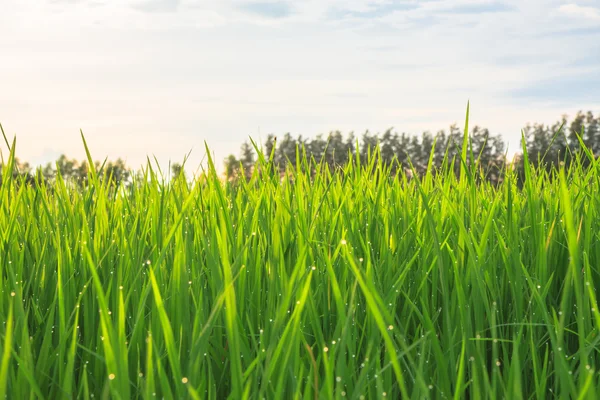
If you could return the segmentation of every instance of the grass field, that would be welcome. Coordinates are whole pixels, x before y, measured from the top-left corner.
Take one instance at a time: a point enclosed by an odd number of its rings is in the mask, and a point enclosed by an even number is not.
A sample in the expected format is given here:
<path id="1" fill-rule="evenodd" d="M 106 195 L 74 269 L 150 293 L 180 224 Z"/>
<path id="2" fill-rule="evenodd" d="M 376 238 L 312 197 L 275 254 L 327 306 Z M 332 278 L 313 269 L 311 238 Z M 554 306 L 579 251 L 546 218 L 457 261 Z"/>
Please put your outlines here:
<path id="1" fill-rule="evenodd" d="M 149 164 L 145 180 L 137 180 L 127 189 L 115 191 L 92 172 L 84 190 L 58 179 L 52 189 L 18 184 L 9 175 L 14 146 L 0 188 L 0 353 L 0 398 L 20 399 L 93 398 L 294 399 L 341 398 L 361 399 L 406 398 L 596 398 L 600 397 L 599 313 L 596 288 L 600 285 L 600 164 L 584 169 L 579 162 L 549 175 L 526 167 L 526 181 L 521 188 L 511 171 L 500 186 L 478 183 L 476 169 L 463 164 L 460 175 L 429 173 L 421 179 L 392 178 L 375 157 L 365 165 L 356 160 L 333 174 L 315 164 L 314 178 L 301 171 L 307 160 L 281 180 L 262 157 L 260 173 L 236 186 L 222 181 L 211 164 L 205 180 L 190 184 L 182 180 L 165 183 Z"/>

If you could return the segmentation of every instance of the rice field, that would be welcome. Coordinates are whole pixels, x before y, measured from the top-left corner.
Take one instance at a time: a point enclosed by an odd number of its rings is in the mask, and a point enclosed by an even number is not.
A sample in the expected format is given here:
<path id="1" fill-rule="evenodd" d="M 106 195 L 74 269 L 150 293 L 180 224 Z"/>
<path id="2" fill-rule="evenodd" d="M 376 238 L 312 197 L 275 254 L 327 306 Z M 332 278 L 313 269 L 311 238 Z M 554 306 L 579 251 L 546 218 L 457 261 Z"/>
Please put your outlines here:
<path id="1" fill-rule="evenodd" d="M 58 178 L 52 186 L 27 185 L 10 176 L 15 150 L 14 143 L 0 189 L 0 398 L 19 399 L 99 398 L 130 399 L 357 399 L 566 398 L 595 399 L 600 396 L 600 317 L 596 290 L 600 283 L 600 166 L 597 160 L 584 169 L 582 155 L 575 163 L 552 172 L 534 170 L 525 159 L 525 183 L 519 185 L 516 172 L 508 171 L 501 185 L 493 186 L 481 179 L 467 145 L 463 147 L 460 175 L 448 168 L 409 180 L 404 172 L 392 177 L 374 154 L 366 164 L 357 158 L 334 173 L 298 152 L 298 164 L 281 178 L 263 154 L 251 178 L 237 183 L 223 182 L 210 159 L 204 179 L 166 181 L 151 163 L 130 186 L 115 189 L 93 169 L 84 189 Z"/>

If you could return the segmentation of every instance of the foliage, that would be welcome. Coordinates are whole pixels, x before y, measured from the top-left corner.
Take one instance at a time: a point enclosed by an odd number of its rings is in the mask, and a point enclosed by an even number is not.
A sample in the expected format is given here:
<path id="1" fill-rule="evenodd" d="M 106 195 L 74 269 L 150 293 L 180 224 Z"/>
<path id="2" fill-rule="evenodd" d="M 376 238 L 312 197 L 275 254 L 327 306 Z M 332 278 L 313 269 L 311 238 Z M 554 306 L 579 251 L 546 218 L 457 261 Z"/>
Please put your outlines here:
<path id="1" fill-rule="evenodd" d="M 431 164 L 409 181 L 403 168 L 394 174 L 377 147 L 365 158 L 349 149 L 353 157 L 331 170 L 328 159 L 320 161 L 308 150 L 286 165 L 282 177 L 277 153 L 258 154 L 258 163 L 245 180 L 221 181 L 211 161 L 204 181 L 164 180 L 150 164 L 123 190 L 113 191 L 94 168 L 87 171 L 87 185 L 68 185 L 61 173 L 56 175 L 52 192 L 21 184 L 11 173 L 15 165 L 14 144 L 4 167 L 0 198 L 1 271 L 0 314 L 0 397 L 17 398 L 237 398 L 482 398 L 599 398 L 600 320 L 596 289 L 600 286 L 600 165 L 586 147 L 558 169 L 529 161 L 527 151 L 523 158 L 524 186 L 517 185 L 517 170 L 509 168 L 504 179 L 496 184 L 481 179 L 481 157 L 465 148 L 445 147 L 459 156 L 459 165 L 446 155 L 438 173 Z M 441 157 L 434 147 L 429 157 Z"/>
<path id="2" fill-rule="evenodd" d="M 78 186 L 82 186 L 86 185 L 88 181 L 89 167 L 91 160 L 79 161 L 75 159 L 69 159 L 64 153 L 53 163 L 48 163 L 44 166 L 34 170 L 29 163 L 21 162 L 16 156 L 11 165 L 10 172 L 14 182 L 24 183 L 28 185 L 34 185 L 48 187 L 52 187 L 59 176 L 66 185 L 74 184 Z M 93 162 L 94 168 L 98 171 L 99 179 L 113 187 L 130 184 L 131 172 L 126 166 L 124 161 L 120 158 L 115 161 Z M 1 124 L 0 125 L 0 130 L 9 151 L 14 150 L 8 140 Z M 2 184 L 4 176 L 3 169 L 6 165 L 5 161 L 2 157 L 0 165 L 0 187 Z"/>
<path id="3" fill-rule="evenodd" d="M 354 134 L 350 133 L 346 141 L 340 131 L 331 132 L 326 139 L 321 134 L 310 140 L 299 137 L 295 140 L 289 132 L 285 134 L 282 141 L 278 144 L 275 135 L 268 135 L 263 150 L 268 157 L 273 152 L 273 162 L 281 174 L 286 170 L 287 164 L 296 165 L 296 152 L 306 152 L 308 159 L 323 160 L 331 170 L 344 165 L 358 153 L 364 164 L 378 145 L 382 151 L 378 154 L 393 176 L 400 170 L 408 171 L 411 163 L 419 175 L 423 176 L 427 170 L 433 149 L 432 167 L 434 175 L 448 166 L 458 176 L 461 167 L 460 152 L 464 137 L 463 131 L 454 123 L 447 131 L 441 130 L 434 135 L 427 131 L 419 136 L 398 133 L 392 128 L 385 131 L 382 135 L 365 132 L 358 143 L 354 140 Z M 590 165 L 580 145 L 580 136 L 587 148 L 596 156 L 600 155 L 600 117 L 595 117 L 591 111 L 585 114 L 580 111 L 569 125 L 566 116 L 551 126 L 540 124 L 527 125 L 523 130 L 531 163 L 535 167 L 543 166 L 547 172 L 555 169 L 562 163 L 570 163 L 578 152 L 584 166 Z M 477 167 L 482 173 L 483 179 L 495 184 L 500 183 L 513 160 L 506 160 L 506 145 L 500 134 L 491 134 L 488 129 L 476 126 L 468 133 L 473 154 L 479 159 Z M 235 180 L 243 176 L 248 179 L 254 167 L 255 159 L 250 157 L 251 145 L 246 141 L 242 146 L 242 157 L 239 162 L 234 155 L 229 155 L 225 162 L 225 175 L 230 180 Z M 523 183 L 524 175 L 522 154 L 518 154 L 516 158 L 517 175 L 519 184 Z M 466 160 L 467 164 L 472 160 Z"/>

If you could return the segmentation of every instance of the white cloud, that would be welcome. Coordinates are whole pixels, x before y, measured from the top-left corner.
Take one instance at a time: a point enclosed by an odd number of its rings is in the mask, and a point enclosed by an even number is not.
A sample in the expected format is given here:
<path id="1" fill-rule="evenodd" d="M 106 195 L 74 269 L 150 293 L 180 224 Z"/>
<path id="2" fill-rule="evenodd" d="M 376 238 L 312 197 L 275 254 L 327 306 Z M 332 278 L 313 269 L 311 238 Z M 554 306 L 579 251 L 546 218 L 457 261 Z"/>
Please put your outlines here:
<path id="1" fill-rule="evenodd" d="M 559 11 L 565 14 L 570 16 L 583 18 L 597 21 L 600 20 L 600 8 L 597 8 L 589 6 L 581 6 L 574 3 L 570 3 L 559 6 Z"/>

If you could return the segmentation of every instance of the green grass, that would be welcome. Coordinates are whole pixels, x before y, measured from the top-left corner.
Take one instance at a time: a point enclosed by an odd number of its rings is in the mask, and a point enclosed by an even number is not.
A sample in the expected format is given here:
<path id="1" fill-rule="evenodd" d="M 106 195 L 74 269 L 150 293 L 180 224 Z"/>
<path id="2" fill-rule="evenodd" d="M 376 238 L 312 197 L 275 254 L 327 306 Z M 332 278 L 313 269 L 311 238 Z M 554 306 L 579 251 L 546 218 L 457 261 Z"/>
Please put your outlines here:
<path id="1" fill-rule="evenodd" d="M 479 178 L 467 146 L 462 153 L 464 163 L 459 176 L 444 172 L 410 180 L 403 175 L 392 177 L 374 156 L 366 165 L 357 159 L 335 173 L 303 158 L 282 180 L 261 154 L 260 166 L 249 181 L 234 185 L 220 180 L 211 162 L 205 178 L 190 184 L 181 179 L 166 184 L 149 163 L 143 176 L 126 189 L 114 190 L 93 170 L 84 189 L 58 178 L 53 188 L 24 185 L 10 177 L 15 148 L 13 141 L 0 192 L 0 398 L 23 399 L 87 398 L 298 399 L 337 398 L 361 399 L 436 398 L 596 398 L 600 397 L 599 312 L 595 290 L 600 284 L 600 163 L 583 170 L 581 159 L 565 169 L 548 173 L 525 166 L 526 184 L 518 186 L 516 174 L 509 171 L 503 183 L 494 187 Z"/>

